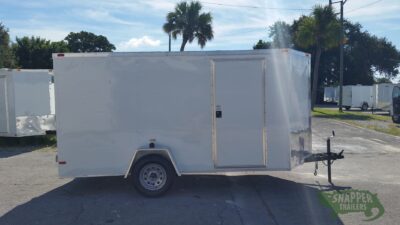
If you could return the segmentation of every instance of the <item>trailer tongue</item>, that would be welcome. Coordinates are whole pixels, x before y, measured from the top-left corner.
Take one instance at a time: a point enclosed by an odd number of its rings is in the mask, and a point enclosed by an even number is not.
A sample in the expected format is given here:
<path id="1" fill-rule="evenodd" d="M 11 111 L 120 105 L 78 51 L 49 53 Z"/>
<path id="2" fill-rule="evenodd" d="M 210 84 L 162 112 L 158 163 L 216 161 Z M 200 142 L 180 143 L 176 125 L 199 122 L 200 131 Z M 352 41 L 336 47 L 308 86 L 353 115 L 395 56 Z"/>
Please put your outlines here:
<path id="1" fill-rule="evenodd" d="M 316 177 L 318 168 L 318 163 L 320 160 L 323 164 L 325 160 L 326 162 L 328 174 L 328 182 L 332 184 L 332 179 L 331 166 L 335 160 L 342 159 L 344 158 L 343 154 L 345 150 L 341 150 L 339 153 L 331 152 L 331 138 L 335 136 L 335 132 L 333 130 L 332 132 L 332 136 L 328 137 L 326 141 L 327 152 L 325 153 L 316 153 L 312 154 L 305 158 L 304 162 L 306 163 L 311 162 L 315 162 L 315 169 L 314 174 Z"/>

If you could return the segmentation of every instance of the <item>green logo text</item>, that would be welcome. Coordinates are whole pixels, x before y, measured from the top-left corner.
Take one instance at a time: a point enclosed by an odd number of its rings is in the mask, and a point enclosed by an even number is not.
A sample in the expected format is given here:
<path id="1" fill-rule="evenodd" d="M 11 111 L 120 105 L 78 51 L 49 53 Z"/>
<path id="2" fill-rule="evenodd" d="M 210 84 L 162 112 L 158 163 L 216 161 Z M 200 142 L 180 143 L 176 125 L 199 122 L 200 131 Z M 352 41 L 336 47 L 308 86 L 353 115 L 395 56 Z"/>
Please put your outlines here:
<path id="1" fill-rule="evenodd" d="M 380 217 L 384 214 L 384 208 L 377 197 L 377 195 L 365 190 L 343 190 L 341 191 L 332 191 L 320 192 L 318 196 L 321 202 L 325 205 L 332 208 L 336 214 L 343 214 L 359 212 L 363 212 L 367 218 L 363 221 L 371 221 L 376 219 Z M 373 213 L 373 209 L 376 209 L 377 213 Z"/>

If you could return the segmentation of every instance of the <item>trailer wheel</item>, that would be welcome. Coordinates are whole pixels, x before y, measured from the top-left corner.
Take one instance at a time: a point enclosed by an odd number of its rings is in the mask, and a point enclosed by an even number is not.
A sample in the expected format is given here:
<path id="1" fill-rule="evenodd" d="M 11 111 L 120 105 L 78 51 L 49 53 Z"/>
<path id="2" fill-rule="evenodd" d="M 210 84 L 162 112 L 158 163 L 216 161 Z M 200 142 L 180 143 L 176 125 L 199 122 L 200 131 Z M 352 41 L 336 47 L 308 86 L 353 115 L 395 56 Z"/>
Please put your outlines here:
<path id="1" fill-rule="evenodd" d="M 146 156 L 141 159 L 134 165 L 133 172 L 133 181 L 136 189 L 142 194 L 146 196 L 152 197 L 156 197 L 165 194 L 171 186 L 176 176 L 174 169 L 170 162 L 162 156 L 154 155 Z"/>
<path id="2" fill-rule="evenodd" d="M 350 110 L 351 107 L 349 106 L 345 106 L 346 111 L 347 110 Z"/>
<path id="3" fill-rule="evenodd" d="M 361 110 L 363 111 L 367 111 L 369 107 L 367 103 L 363 103 L 362 107 L 361 105 Z"/>

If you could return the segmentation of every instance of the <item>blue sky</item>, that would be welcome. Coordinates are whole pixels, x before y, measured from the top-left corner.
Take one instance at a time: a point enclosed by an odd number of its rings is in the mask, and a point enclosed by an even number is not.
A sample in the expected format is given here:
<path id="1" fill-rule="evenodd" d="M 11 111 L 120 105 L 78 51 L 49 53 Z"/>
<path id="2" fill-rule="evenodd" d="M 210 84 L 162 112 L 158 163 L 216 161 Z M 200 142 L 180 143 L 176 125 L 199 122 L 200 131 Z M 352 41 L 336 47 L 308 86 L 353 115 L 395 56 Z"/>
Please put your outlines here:
<path id="1" fill-rule="evenodd" d="M 172 10 L 177 0 L 82 0 L 43 0 L 39 1 L 29 0 L 0 0 L 0 20 L 9 28 L 12 40 L 17 36 L 38 36 L 55 41 L 62 40 L 70 31 L 77 32 L 83 30 L 104 35 L 117 47 L 117 51 L 166 51 L 168 47 L 168 37 L 162 30 L 162 25 L 165 21 L 165 15 Z M 217 0 L 207 0 L 201 1 L 205 12 L 211 11 L 214 18 L 213 23 L 215 34 L 214 40 L 208 43 L 203 50 L 247 49 L 251 49 L 254 43 L 261 39 L 268 39 L 268 26 L 278 20 L 290 22 L 304 14 L 309 14 L 309 9 L 316 4 L 327 4 L 328 0 Z M 371 33 L 381 37 L 385 37 L 393 43 L 400 49 L 400 0 L 348 0 L 345 6 L 345 18 L 359 22 Z M 186 50 L 200 50 L 196 43 L 188 44 Z M 179 50 L 180 39 L 173 41 L 172 50 Z M 244 7 L 236 7 L 227 5 L 236 5 Z M 288 8 L 297 10 L 282 10 Z"/>

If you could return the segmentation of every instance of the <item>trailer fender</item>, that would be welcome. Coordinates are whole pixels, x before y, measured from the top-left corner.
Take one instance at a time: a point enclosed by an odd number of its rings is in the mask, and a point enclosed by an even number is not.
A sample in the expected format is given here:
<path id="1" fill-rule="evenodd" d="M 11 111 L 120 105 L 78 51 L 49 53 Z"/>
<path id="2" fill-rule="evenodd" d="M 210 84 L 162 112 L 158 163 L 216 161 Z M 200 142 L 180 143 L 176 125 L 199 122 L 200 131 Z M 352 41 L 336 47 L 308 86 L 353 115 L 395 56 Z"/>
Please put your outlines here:
<path id="1" fill-rule="evenodd" d="M 154 148 L 145 148 L 147 149 L 141 148 L 143 149 L 137 149 L 134 153 L 131 160 L 129 165 L 124 176 L 124 178 L 127 178 L 129 174 L 131 169 L 135 162 L 136 162 L 141 158 L 147 155 L 160 155 L 164 157 L 170 161 L 174 168 L 177 175 L 180 176 L 181 176 L 181 174 L 173 157 L 169 149 L 164 148 L 160 149 Z"/>

